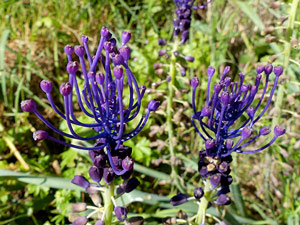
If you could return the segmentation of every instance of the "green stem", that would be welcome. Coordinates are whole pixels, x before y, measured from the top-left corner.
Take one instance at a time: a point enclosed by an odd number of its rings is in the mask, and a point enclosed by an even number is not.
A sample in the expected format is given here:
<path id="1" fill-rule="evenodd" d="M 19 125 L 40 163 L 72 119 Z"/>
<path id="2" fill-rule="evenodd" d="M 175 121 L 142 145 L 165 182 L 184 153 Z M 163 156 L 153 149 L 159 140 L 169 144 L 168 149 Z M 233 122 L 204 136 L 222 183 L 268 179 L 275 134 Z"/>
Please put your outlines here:
<path id="1" fill-rule="evenodd" d="M 174 134 L 173 121 L 172 123 L 173 115 L 173 105 L 174 91 L 176 75 L 176 71 L 175 67 L 176 63 L 176 56 L 172 53 L 176 51 L 177 51 L 179 44 L 177 37 L 173 45 L 170 67 L 170 72 L 171 79 L 169 83 L 168 84 L 168 94 L 167 115 L 167 120 L 168 134 L 169 146 L 171 161 L 171 177 L 174 178 L 174 181 L 179 190 L 182 192 L 184 191 L 179 182 L 177 174 L 177 169 L 173 162 L 175 158 L 175 152 L 173 142 Z"/>
<path id="2" fill-rule="evenodd" d="M 104 219 L 105 225 L 111 225 L 112 223 L 112 217 L 114 206 L 112 200 L 113 195 L 114 197 L 114 185 L 112 184 L 110 184 L 108 188 L 105 188 L 104 195 Z"/>
<path id="3" fill-rule="evenodd" d="M 198 210 L 195 221 L 197 225 L 198 224 L 205 224 L 205 221 L 206 211 L 211 198 L 212 193 L 211 186 L 209 181 L 206 181 L 204 189 L 204 195 L 201 199 Z"/>

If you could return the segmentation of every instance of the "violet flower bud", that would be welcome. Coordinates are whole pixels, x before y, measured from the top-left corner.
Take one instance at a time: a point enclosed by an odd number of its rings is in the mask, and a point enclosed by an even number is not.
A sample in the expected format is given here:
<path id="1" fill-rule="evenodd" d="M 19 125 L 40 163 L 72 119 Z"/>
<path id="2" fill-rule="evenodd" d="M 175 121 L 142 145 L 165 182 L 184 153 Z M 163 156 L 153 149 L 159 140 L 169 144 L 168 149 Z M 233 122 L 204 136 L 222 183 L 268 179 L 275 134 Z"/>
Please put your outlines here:
<path id="1" fill-rule="evenodd" d="M 81 38 L 81 40 L 83 43 L 87 43 L 88 41 L 88 37 L 84 35 L 82 35 Z"/>
<path id="2" fill-rule="evenodd" d="M 127 219 L 127 210 L 126 208 L 117 206 L 118 207 L 115 207 L 114 211 L 115 215 L 119 221 L 123 222 L 124 221 Z"/>
<path id="3" fill-rule="evenodd" d="M 257 74 L 261 74 L 264 70 L 264 67 L 262 66 L 258 66 L 256 69 Z"/>
<path id="4" fill-rule="evenodd" d="M 204 106 L 201 112 L 201 116 L 203 117 L 208 116 L 210 116 L 212 112 L 212 108 L 209 106 Z"/>
<path id="5" fill-rule="evenodd" d="M 215 188 L 220 184 L 221 180 L 221 174 L 215 174 L 211 176 L 210 177 L 210 182 L 213 189 Z"/>
<path id="6" fill-rule="evenodd" d="M 66 45 L 64 48 L 65 53 L 68 55 L 72 55 L 74 51 L 74 48 L 70 45 Z"/>
<path id="7" fill-rule="evenodd" d="M 214 139 L 207 139 L 209 140 L 205 141 L 205 148 L 208 150 L 216 147 L 216 144 Z"/>
<path id="8" fill-rule="evenodd" d="M 199 200 L 200 199 L 204 196 L 204 192 L 202 188 L 200 187 L 196 188 L 195 187 L 193 194 L 194 192 L 194 197 Z"/>
<path id="9" fill-rule="evenodd" d="M 130 171 L 133 167 L 134 163 L 133 159 L 127 156 L 126 155 L 125 159 L 122 160 L 122 168 L 127 171 Z"/>
<path id="10" fill-rule="evenodd" d="M 193 88 L 197 87 L 199 84 L 199 79 L 196 77 L 194 77 L 192 78 L 190 83 Z"/>
<path id="11" fill-rule="evenodd" d="M 227 139 L 225 144 L 227 149 L 231 149 L 234 143 L 235 142 L 231 139 Z"/>
<path id="12" fill-rule="evenodd" d="M 34 132 L 33 133 L 33 139 L 36 141 L 41 141 L 48 138 L 48 133 L 46 131 L 42 130 L 38 130 Z"/>
<path id="13" fill-rule="evenodd" d="M 167 41 L 163 39 L 159 38 L 158 41 L 158 45 L 163 46 L 167 44 Z"/>
<path id="14" fill-rule="evenodd" d="M 101 85 L 103 85 L 105 78 L 103 73 L 97 73 L 96 76 L 96 82 L 100 84 Z"/>
<path id="15" fill-rule="evenodd" d="M 273 66 L 271 64 L 267 64 L 264 68 L 264 70 L 267 75 L 271 74 L 273 70 Z"/>
<path id="16" fill-rule="evenodd" d="M 105 222 L 103 220 L 99 220 L 94 224 L 97 225 L 105 225 Z"/>
<path id="17" fill-rule="evenodd" d="M 75 47 L 75 54 L 79 57 L 83 57 L 85 52 L 85 50 L 83 46 L 79 45 L 78 45 L 76 46 Z"/>
<path id="18" fill-rule="evenodd" d="M 123 59 L 127 61 L 130 59 L 131 51 L 129 47 L 127 46 L 121 46 L 123 47 L 119 48 L 119 52 L 121 56 L 122 54 Z"/>
<path id="19" fill-rule="evenodd" d="M 80 217 L 73 221 L 72 225 L 85 225 L 89 222 L 88 221 L 87 217 L 83 216 Z"/>
<path id="20" fill-rule="evenodd" d="M 285 134 L 286 130 L 285 130 L 284 126 L 277 125 L 276 127 L 275 125 L 274 132 L 276 137 L 281 136 L 284 134 Z"/>
<path id="21" fill-rule="evenodd" d="M 244 127 L 241 133 L 241 137 L 244 139 L 245 139 L 249 138 L 252 134 L 253 132 L 251 128 L 249 127 Z"/>
<path id="22" fill-rule="evenodd" d="M 82 212 L 86 210 L 87 208 L 87 204 L 83 202 L 79 202 L 81 203 L 76 203 L 72 204 L 72 212 Z"/>
<path id="23" fill-rule="evenodd" d="M 47 80 L 42 80 L 40 83 L 40 88 L 46 93 L 50 93 L 52 90 L 52 82 Z"/>
<path id="24" fill-rule="evenodd" d="M 187 202 L 187 197 L 186 195 L 179 192 L 178 194 L 171 198 L 171 202 L 172 206 L 176 206 L 184 203 Z"/>
<path id="25" fill-rule="evenodd" d="M 75 175 L 71 182 L 74 184 L 79 186 L 85 189 L 89 187 L 90 186 L 90 182 L 84 177 L 79 175 Z"/>
<path id="26" fill-rule="evenodd" d="M 21 109 L 26 112 L 34 112 L 36 109 L 36 104 L 34 100 L 30 99 L 22 101 L 21 102 Z"/>
<path id="27" fill-rule="evenodd" d="M 272 130 L 268 127 L 266 126 L 262 128 L 261 127 L 260 134 L 260 135 L 264 135 L 262 136 L 268 135 L 271 131 Z"/>
<path id="28" fill-rule="evenodd" d="M 277 77 L 278 76 L 282 75 L 283 71 L 283 68 L 281 66 L 277 66 L 275 67 L 274 68 L 274 73 Z"/>
<path id="29" fill-rule="evenodd" d="M 103 26 L 101 29 L 101 33 L 100 31 L 102 37 L 107 38 L 105 39 L 109 39 L 111 36 L 111 34 L 107 28 Z"/>
<path id="30" fill-rule="evenodd" d="M 194 62 L 195 58 L 191 56 L 186 56 L 184 57 L 186 61 L 193 62 Z"/>
<path id="31" fill-rule="evenodd" d="M 122 35 L 122 39 L 121 37 L 122 41 L 122 45 L 124 45 L 128 43 L 130 41 L 131 37 L 131 33 L 124 31 Z"/>
<path id="32" fill-rule="evenodd" d="M 210 78 L 211 77 L 213 76 L 215 72 L 215 68 L 211 66 L 209 66 L 207 70 L 207 74 Z"/>
<path id="33" fill-rule="evenodd" d="M 158 100 L 154 99 L 152 99 L 148 104 L 148 110 L 151 111 L 156 111 L 160 105 L 160 102 Z"/>
<path id="34" fill-rule="evenodd" d="M 137 178 L 134 177 L 130 179 L 126 184 L 124 188 L 125 192 L 128 193 L 129 193 L 135 189 L 140 183 Z"/>
<path id="35" fill-rule="evenodd" d="M 97 166 L 92 165 L 89 170 L 89 174 L 92 180 L 98 183 L 102 179 L 103 175 L 103 170 L 96 167 Z"/>
<path id="36" fill-rule="evenodd" d="M 215 204 L 220 205 L 228 205 L 232 202 L 231 201 L 230 197 L 225 194 L 221 194 L 218 198 L 216 202 L 215 203 Z"/>
<path id="37" fill-rule="evenodd" d="M 104 167 L 104 172 L 103 177 L 105 182 L 109 185 L 113 180 L 115 175 L 112 168 L 110 168 L 106 167 L 105 169 Z"/>
<path id="38" fill-rule="evenodd" d="M 72 61 L 68 63 L 67 66 L 67 72 L 70 74 L 76 74 L 76 73 L 78 70 L 78 62 L 74 61 Z"/>
<path id="39" fill-rule="evenodd" d="M 72 91 L 72 87 L 70 83 L 68 82 L 66 83 L 62 83 L 59 88 L 60 92 L 63 96 L 68 96 Z"/>
<path id="40" fill-rule="evenodd" d="M 121 54 L 117 54 L 112 58 L 115 65 L 122 65 L 124 63 L 124 59 Z"/>
<path id="41" fill-rule="evenodd" d="M 116 66 L 113 70 L 114 76 L 117 77 L 115 78 L 119 80 L 120 79 L 124 76 L 123 68 L 120 66 Z"/>

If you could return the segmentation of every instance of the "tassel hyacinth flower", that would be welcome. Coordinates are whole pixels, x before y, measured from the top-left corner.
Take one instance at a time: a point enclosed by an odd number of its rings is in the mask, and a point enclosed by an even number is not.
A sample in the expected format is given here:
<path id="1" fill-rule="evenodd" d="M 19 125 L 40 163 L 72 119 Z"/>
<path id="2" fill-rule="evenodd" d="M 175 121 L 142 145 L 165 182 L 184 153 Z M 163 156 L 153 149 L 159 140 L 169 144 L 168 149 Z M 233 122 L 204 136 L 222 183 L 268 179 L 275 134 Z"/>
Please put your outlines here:
<path id="1" fill-rule="evenodd" d="M 213 67 L 207 68 L 208 82 L 206 98 L 206 103 L 200 112 L 196 107 L 196 90 L 199 85 L 199 81 L 197 77 L 192 78 L 191 85 L 193 90 L 192 105 L 194 113 L 191 118 L 192 123 L 198 133 L 205 143 L 205 149 L 199 152 L 198 170 L 205 185 L 204 190 L 200 187 L 196 188 L 194 192 L 194 197 L 200 202 L 198 214 L 195 221 L 204 225 L 205 211 L 210 203 L 214 203 L 218 205 L 225 205 L 230 204 L 231 200 L 227 194 L 231 191 L 229 187 L 232 182 L 230 164 L 232 160 L 232 153 L 250 154 L 259 152 L 270 146 L 277 138 L 285 133 L 285 129 L 280 125 L 275 126 L 271 140 L 258 149 L 252 150 L 246 150 L 244 149 L 260 137 L 265 136 L 272 133 L 270 127 L 263 127 L 256 131 L 255 125 L 267 110 L 270 105 L 281 75 L 283 71 L 282 66 L 274 67 L 270 64 L 256 69 L 257 74 L 254 84 L 249 84 L 245 83 L 245 74 L 239 73 L 240 81 L 232 81 L 228 75 L 230 71 L 230 67 L 225 67 L 219 82 L 215 84 L 211 92 L 211 79 L 215 72 Z M 271 92 L 267 97 L 266 93 L 270 82 L 269 79 L 273 71 L 275 76 L 274 83 L 271 87 Z M 181 199 L 189 197 L 180 193 L 172 199 L 174 200 L 181 196 L 180 201 L 185 202 Z M 259 99 L 255 98 L 261 86 L 262 92 Z M 267 98 L 266 106 L 261 107 L 263 99 Z M 194 121 L 198 121 L 197 125 Z"/>
<path id="2" fill-rule="evenodd" d="M 126 44 L 131 39 L 131 34 L 127 32 L 123 32 L 121 45 L 118 49 L 116 39 L 111 34 L 107 28 L 102 27 L 101 32 L 101 36 L 97 50 L 93 57 L 89 51 L 88 44 L 88 39 L 84 34 L 81 38 L 83 45 L 73 47 L 68 44 L 64 49 L 67 56 L 68 62 L 66 69 L 69 75 L 68 82 L 61 84 L 59 90 L 64 100 L 64 112 L 60 111 L 55 105 L 51 94 L 52 90 L 52 82 L 47 80 L 41 81 L 40 86 L 45 93 L 52 108 L 61 118 L 65 120 L 69 129 L 70 133 L 66 133 L 56 128 L 37 110 L 35 102 L 31 99 L 27 100 L 21 102 L 21 109 L 27 112 L 32 112 L 50 128 L 55 132 L 66 137 L 83 141 L 94 141 L 94 147 L 87 147 L 73 144 L 62 141 L 51 136 L 45 130 L 39 130 L 33 133 L 34 140 L 39 141 L 46 139 L 74 148 L 84 150 L 88 150 L 93 163 L 89 170 L 90 177 L 97 185 L 91 185 L 88 180 L 81 176 L 75 176 L 72 182 L 86 189 L 100 188 L 101 190 L 105 187 L 105 203 L 101 218 L 106 225 L 111 223 L 113 209 L 114 181 L 116 177 L 121 176 L 124 182 L 120 185 L 124 190 L 120 194 L 132 191 L 139 183 L 136 178 L 129 179 L 132 173 L 134 161 L 131 157 L 131 148 L 123 145 L 123 143 L 137 135 L 144 127 L 152 111 L 154 111 L 159 107 L 160 103 L 154 99 L 149 102 L 146 114 L 142 116 L 136 128 L 131 131 L 126 131 L 127 123 L 136 120 L 141 108 L 143 98 L 146 88 L 145 86 L 139 86 L 129 66 L 130 54 L 130 49 Z M 87 123 L 76 118 L 73 107 L 73 99 L 76 99 L 79 106 L 86 117 L 92 118 L 93 122 Z M 75 132 L 74 125 L 94 129 L 96 135 L 89 137 L 84 137 Z M 122 221 L 126 220 L 127 210 L 116 205 L 114 212 L 117 218 Z M 84 80 L 82 91 L 77 79 L 80 72 Z M 128 99 L 126 105 L 123 93 L 126 87 L 129 91 Z M 75 61 L 74 53 L 80 60 Z M 73 224 L 86 224 L 77 222 Z M 87 221 L 88 220 L 82 219 L 78 221 Z"/>

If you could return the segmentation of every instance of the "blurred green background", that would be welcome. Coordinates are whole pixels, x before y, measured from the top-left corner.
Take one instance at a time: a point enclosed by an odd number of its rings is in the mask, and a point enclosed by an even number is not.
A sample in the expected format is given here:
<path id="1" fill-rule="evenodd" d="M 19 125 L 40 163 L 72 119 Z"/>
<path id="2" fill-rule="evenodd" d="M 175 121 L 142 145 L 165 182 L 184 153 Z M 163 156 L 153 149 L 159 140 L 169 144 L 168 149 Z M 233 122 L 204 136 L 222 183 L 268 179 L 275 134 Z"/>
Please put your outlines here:
<path id="1" fill-rule="evenodd" d="M 142 183 L 135 192 L 123 199 L 125 204 L 130 203 L 129 210 L 134 215 L 139 214 L 146 218 L 145 224 L 162 224 L 164 218 L 176 216 L 180 207 L 190 215 L 195 213 L 195 205 L 189 205 L 173 208 L 167 199 L 178 192 L 169 176 L 171 160 L 167 146 L 167 132 L 165 124 L 166 90 L 166 75 L 156 75 L 153 67 L 154 63 L 168 63 L 166 59 L 159 58 L 157 52 L 161 49 L 157 42 L 159 37 L 172 40 L 172 22 L 175 6 L 172 0 L 131 0 L 80 0 L 76 1 L 64 0 L 45 1 L 39 0 L 1 0 L 0 5 L 0 179 L 0 224 L 69 224 L 70 203 L 90 200 L 73 185 L 69 183 L 74 175 L 87 173 L 91 161 L 86 153 L 55 144 L 50 141 L 35 143 L 32 138 L 32 132 L 46 127 L 34 115 L 22 112 L 19 106 L 21 100 L 32 98 L 38 103 L 38 108 L 46 118 L 62 130 L 67 130 L 66 126 L 52 110 L 39 86 L 39 82 L 43 79 L 51 80 L 55 84 L 54 95 L 55 101 L 59 108 L 64 107 L 57 86 L 68 78 L 65 68 L 67 61 L 63 48 L 66 44 L 79 45 L 81 33 L 87 35 L 90 40 L 90 49 L 95 50 L 100 36 L 99 32 L 102 26 L 107 26 L 116 38 L 120 37 L 124 30 L 132 32 L 130 44 L 132 55 L 131 67 L 139 83 L 147 86 L 148 90 L 144 105 L 155 96 L 163 102 L 159 111 L 151 119 L 140 135 L 127 143 L 133 150 L 133 155 L 137 164 L 135 168 L 135 175 Z M 207 83 L 205 72 L 208 65 L 222 69 L 226 65 L 231 65 L 233 78 L 241 71 L 246 73 L 246 80 L 250 82 L 255 79 L 255 67 L 266 62 L 284 66 L 285 71 L 270 108 L 259 125 L 274 125 L 280 123 L 286 127 L 287 133 L 268 149 L 258 155 L 234 155 L 233 170 L 234 183 L 232 189 L 233 204 L 225 208 L 210 208 L 207 224 L 215 224 L 219 220 L 224 220 L 231 224 L 299 224 L 300 218 L 300 62 L 299 32 L 300 22 L 299 0 L 285 1 L 254 0 L 250 1 L 224 0 L 216 0 L 205 10 L 194 10 L 190 39 L 183 49 L 184 53 L 195 57 L 195 62 L 189 64 L 186 78 L 178 76 L 173 122 L 175 127 L 177 159 L 174 159 L 180 168 L 180 175 L 187 185 L 186 192 L 191 194 L 194 187 L 200 183 L 197 171 L 197 155 L 203 144 L 195 133 L 189 121 L 192 112 L 190 101 L 191 97 L 189 79 L 197 75 L 200 81 L 199 106 L 203 102 Z M 87 129 L 77 132 L 88 133 Z"/>

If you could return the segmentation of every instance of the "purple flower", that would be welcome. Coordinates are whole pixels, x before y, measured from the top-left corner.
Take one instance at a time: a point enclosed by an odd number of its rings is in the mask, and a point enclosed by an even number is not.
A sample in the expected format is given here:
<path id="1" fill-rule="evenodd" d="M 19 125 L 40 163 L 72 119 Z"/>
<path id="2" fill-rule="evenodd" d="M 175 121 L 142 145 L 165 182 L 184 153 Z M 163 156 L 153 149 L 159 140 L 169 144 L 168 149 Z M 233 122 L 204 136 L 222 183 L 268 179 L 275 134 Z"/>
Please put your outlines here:
<path id="1" fill-rule="evenodd" d="M 232 177 L 229 175 L 231 171 L 229 164 L 232 160 L 231 154 L 234 152 L 248 154 L 259 152 L 270 146 L 277 138 L 285 133 L 285 129 L 280 126 L 275 126 L 273 137 L 270 142 L 257 149 L 250 151 L 244 149 L 261 136 L 267 135 L 272 132 L 269 127 L 262 127 L 259 132 L 255 132 L 254 126 L 267 110 L 270 104 L 276 88 L 278 84 L 279 78 L 283 71 L 282 67 L 274 67 L 269 64 L 264 67 L 258 67 L 256 71 L 257 75 L 254 84 L 245 84 L 244 74 L 239 73 L 240 81 L 233 82 L 227 75 L 230 71 L 230 67 L 225 67 L 219 82 L 215 84 L 213 90 L 211 90 L 211 79 L 215 72 L 213 67 L 207 68 L 208 81 L 206 103 L 204 107 L 199 112 L 196 108 L 196 89 L 198 85 L 194 84 L 194 77 L 191 82 L 193 93 L 192 102 L 194 114 L 191 119 L 196 130 L 205 143 L 205 148 L 199 154 L 198 170 L 203 179 L 208 180 L 212 189 L 216 189 L 220 186 L 218 193 L 218 198 L 214 203 L 222 205 L 230 204 L 230 198 L 225 194 L 230 191 L 229 186 L 232 182 Z M 274 83 L 265 106 L 261 109 L 261 104 L 266 95 L 269 79 L 272 72 L 274 73 L 275 77 Z M 254 101 L 262 79 L 262 72 L 265 72 L 265 80 L 261 96 L 258 102 Z M 246 116 L 246 120 L 238 121 Z M 194 122 L 198 121 L 199 126 Z"/>
<path id="2" fill-rule="evenodd" d="M 61 84 L 59 90 L 63 97 L 64 103 L 64 112 L 60 111 L 55 105 L 51 94 L 52 88 L 52 82 L 45 80 L 41 80 L 40 87 L 45 93 L 52 108 L 62 119 L 66 120 L 70 133 L 66 133 L 58 129 L 42 116 L 36 108 L 36 104 L 32 99 L 26 100 L 21 102 L 21 109 L 27 112 L 32 112 L 50 128 L 55 132 L 66 137 L 83 141 L 94 141 L 97 143 L 92 147 L 86 147 L 67 143 L 51 136 L 45 131 L 38 131 L 34 133 L 34 139 L 38 141 L 47 138 L 58 143 L 71 147 L 89 151 L 94 164 L 90 169 L 89 174 L 94 181 L 99 182 L 103 176 L 107 183 L 111 182 L 115 175 L 129 178 L 132 171 L 133 163 L 131 156 L 131 150 L 122 144 L 137 135 L 144 127 L 150 115 L 150 111 L 155 111 L 160 105 L 157 100 L 150 101 L 147 112 L 141 119 L 136 128 L 131 131 L 126 131 L 127 123 L 136 120 L 141 108 L 142 99 L 146 90 L 145 86 L 139 86 L 136 79 L 129 66 L 130 54 L 130 49 L 126 44 L 131 38 L 131 34 L 127 32 L 122 33 L 122 46 L 118 49 L 116 43 L 116 39 L 111 38 L 111 34 L 107 28 L 103 27 L 101 30 L 101 36 L 97 50 L 94 56 L 90 53 L 88 46 L 88 39 L 84 34 L 81 38 L 83 45 L 79 45 L 74 48 L 68 44 L 64 49 L 67 56 L 68 62 L 66 69 L 69 75 L 68 82 Z M 74 114 L 73 101 L 74 97 L 78 100 L 78 104 L 83 114 L 87 117 L 93 119 L 93 122 L 87 123 L 83 121 L 79 121 Z M 78 134 L 73 128 L 74 125 L 89 128 L 95 130 L 95 136 L 85 137 Z M 79 88 L 77 72 L 81 70 L 84 83 L 82 90 Z M 124 104 L 123 93 L 125 88 L 129 89 L 128 104 Z M 76 61 L 73 54 L 75 51 L 78 60 Z M 100 150 L 106 148 L 105 152 Z M 115 163 L 121 162 L 119 165 Z"/>

